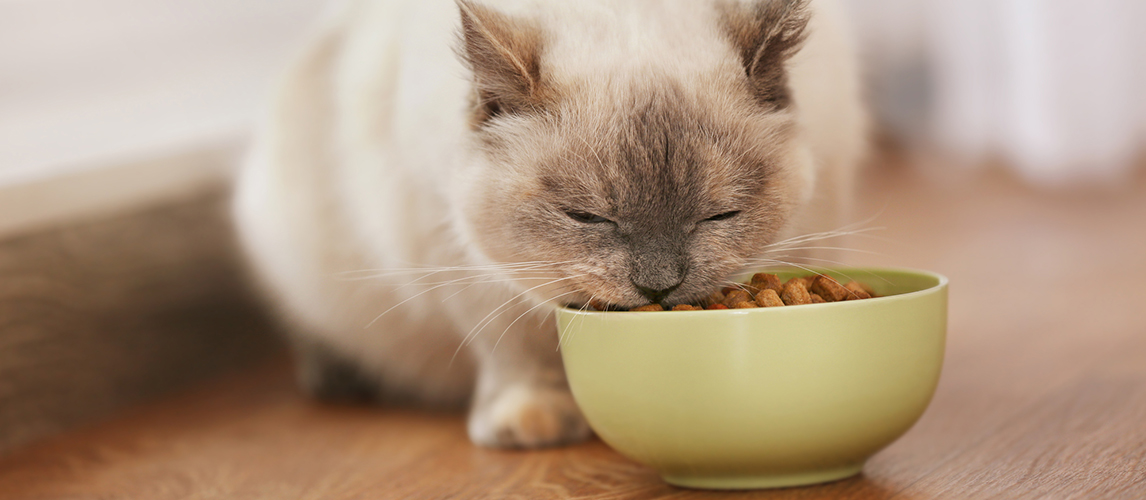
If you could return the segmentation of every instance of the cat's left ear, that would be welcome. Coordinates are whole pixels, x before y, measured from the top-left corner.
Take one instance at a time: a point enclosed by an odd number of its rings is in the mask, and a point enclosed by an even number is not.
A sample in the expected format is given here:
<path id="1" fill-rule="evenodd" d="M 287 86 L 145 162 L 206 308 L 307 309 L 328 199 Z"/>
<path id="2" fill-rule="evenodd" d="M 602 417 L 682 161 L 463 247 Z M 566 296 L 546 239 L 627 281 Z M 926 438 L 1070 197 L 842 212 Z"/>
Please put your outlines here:
<path id="1" fill-rule="evenodd" d="M 790 100 L 785 67 L 786 61 L 800 50 L 806 37 L 807 26 L 811 15 L 807 0 L 726 0 L 719 5 L 726 31 L 739 55 L 757 101 L 769 109 L 783 109 L 790 105 Z"/>
<path id="2" fill-rule="evenodd" d="M 540 73 L 541 33 L 536 27 L 522 20 L 515 19 L 469 0 L 455 0 L 461 12 L 462 28 L 462 57 L 472 70 L 477 101 L 475 105 L 475 125 L 479 126 L 499 115 L 521 113 L 536 109 L 543 105 L 545 94 Z"/>

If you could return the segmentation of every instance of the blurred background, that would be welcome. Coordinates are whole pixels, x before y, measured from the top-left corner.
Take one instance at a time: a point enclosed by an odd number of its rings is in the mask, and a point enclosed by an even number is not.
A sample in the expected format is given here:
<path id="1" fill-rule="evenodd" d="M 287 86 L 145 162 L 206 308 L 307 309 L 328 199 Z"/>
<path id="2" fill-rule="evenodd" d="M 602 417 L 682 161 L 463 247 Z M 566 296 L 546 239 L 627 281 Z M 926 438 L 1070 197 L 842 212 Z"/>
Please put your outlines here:
<path id="1" fill-rule="evenodd" d="M 969 166 L 998 161 L 1027 181 L 1042 185 L 1068 187 L 1083 184 L 1115 184 L 1128 178 L 1141 154 L 1146 130 L 1146 50 L 1146 31 L 1137 28 L 1146 17 L 1146 3 L 1135 0 L 1103 0 L 1082 3 L 1065 0 L 846 0 L 866 64 L 869 93 L 883 131 L 905 145 L 943 154 L 950 162 Z"/>
<path id="2" fill-rule="evenodd" d="M 970 170 L 988 163 L 1004 166 L 1028 181 L 1042 185 L 1115 184 L 1132 174 L 1146 131 L 1146 32 L 1138 28 L 1146 16 L 1146 3 L 1133 0 L 1106 0 L 1082 3 L 1063 0 L 842 0 L 850 11 L 865 66 L 869 93 L 883 137 L 918 150 L 942 153 L 947 162 Z M 241 140 L 249 130 L 274 75 L 300 43 L 324 7 L 325 0 L 0 0 L 0 184 L 22 183 L 66 172 L 184 149 Z"/>
<path id="3" fill-rule="evenodd" d="M 328 6 L 325 0 L 0 0 L 0 451 L 98 417 L 277 351 L 275 338 L 245 287 L 225 215 L 227 183 L 274 78 Z M 951 336 L 947 370 L 934 406 L 939 416 L 920 425 L 954 441 L 988 426 L 1018 411 L 1011 403 L 1038 396 L 1045 381 L 1120 352 L 1146 352 L 1137 339 L 1144 324 L 1127 311 L 1141 310 L 1142 286 L 1109 297 L 1095 276 L 1146 278 L 1146 183 L 1142 182 L 1146 114 L 1146 2 L 1138 0 L 841 0 L 850 12 L 877 128 L 877 150 L 861 183 L 859 218 L 887 228 L 884 239 L 856 239 L 861 263 L 934 269 L 952 277 Z M 1103 332 L 1106 344 L 1080 339 L 1092 331 Z M 986 381 L 975 378 L 977 373 L 1006 374 Z M 982 390 L 1004 378 L 1010 385 Z"/>

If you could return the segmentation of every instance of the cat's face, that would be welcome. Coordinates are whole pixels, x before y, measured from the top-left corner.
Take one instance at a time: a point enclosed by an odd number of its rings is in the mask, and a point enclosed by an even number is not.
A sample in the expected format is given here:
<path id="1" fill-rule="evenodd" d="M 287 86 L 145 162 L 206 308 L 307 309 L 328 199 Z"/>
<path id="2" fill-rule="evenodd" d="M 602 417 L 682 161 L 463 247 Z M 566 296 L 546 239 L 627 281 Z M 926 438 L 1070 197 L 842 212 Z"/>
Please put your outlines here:
<path id="1" fill-rule="evenodd" d="M 809 188 L 806 178 L 812 167 L 800 144 L 781 74 L 760 72 L 768 82 L 752 80 L 753 64 L 761 58 L 746 50 L 744 66 L 690 77 L 687 81 L 653 72 L 623 80 L 586 78 L 563 82 L 547 80 L 537 47 L 540 35 L 527 29 L 507 27 L 508 20 L 478 11 L 500 27 L 481 31 L 467 24 L 466 41 L 477 84 L 474 141 L 480 167 L 458 202 L 464 231 L 487 258 L 499 263 L 540 263 L 520 283 L 528 288 L 559 280 L 531 291 L 537 299 L 574 303 L 597 301 L 629 308 L 657 301 L 668 305 L 694 301 L 718 289 L 782 231 Z M 511 42 L 481 48 L 482 36 L 512 37 Z M 517 53 L 497 53 L 509 46 Z"/>
<path id="2" fill-rule="evenodd" d="M 710 294 L 763 249 L 785 225 L 804 191 L 801 172 L 808 168 L 795 144 L 787 115 L 739 110 L 749 103 L 726 99 L 703 99 L 663 87 L 630 92 L 630 101 L 608 105 L 567 101 L 555 113 L 503 121 L 485 131 L 488 182 L 476 183 L 466 215 L 475 239 L 486 255 L 498 262 L 554 262 L 550 273 L 534 274 L 522 284 L 538 285 L 549 275 L 566 280 L 538 290 L 545 299 L 570 291 L 560 301 L 582 303 L 592 300 L 628 307 L 659 301 L 669 304 L 688 302 Z"/>

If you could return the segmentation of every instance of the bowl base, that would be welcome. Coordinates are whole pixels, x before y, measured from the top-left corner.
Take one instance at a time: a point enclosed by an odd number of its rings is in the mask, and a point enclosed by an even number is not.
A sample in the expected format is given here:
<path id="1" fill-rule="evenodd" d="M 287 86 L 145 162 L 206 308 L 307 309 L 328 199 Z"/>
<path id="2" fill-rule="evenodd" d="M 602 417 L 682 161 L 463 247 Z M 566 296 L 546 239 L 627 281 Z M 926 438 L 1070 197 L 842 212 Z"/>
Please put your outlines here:
<path id="1" fill-rule="evenodd" d="M 841 467 L 793 473 L 748 475 L 719 476 L 703 475 L 694 476 L 688 475 L 662 475 L 663 479 L 670 484 L 686 488 L 731 490 L 775 488 L 808 485 L 839 480 L 858 474 L 862 469 L 863 463 Z"/>

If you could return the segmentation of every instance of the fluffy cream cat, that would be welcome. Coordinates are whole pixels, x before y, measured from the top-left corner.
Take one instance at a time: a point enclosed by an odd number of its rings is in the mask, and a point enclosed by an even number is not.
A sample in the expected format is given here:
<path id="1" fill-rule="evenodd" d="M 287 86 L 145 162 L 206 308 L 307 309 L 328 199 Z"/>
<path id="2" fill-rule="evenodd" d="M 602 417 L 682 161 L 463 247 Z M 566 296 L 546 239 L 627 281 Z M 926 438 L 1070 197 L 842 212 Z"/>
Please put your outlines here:
<path id="1" fill-rule="evenodd" d="M 673 304 L 703 297 L 760 257 L 765 246 L 787 237 L 839 227 L 851 192 L 852 172 L 865 144 L 855 64 L 835 6 L 822 0 L 487 0 L 357 0 L 343 6 L 325 25 L 285 76 L 239 180 L 234 212 L 245 248 L 260 279 L 292 331 L 303 387 L 321 397 L 367 393 L 429 405 L 470 405 L 468 432 L 474 442 L 486 446 L 535 447 L 575 442 L 590 435 L 564 380 L 549 303 Z"/>

